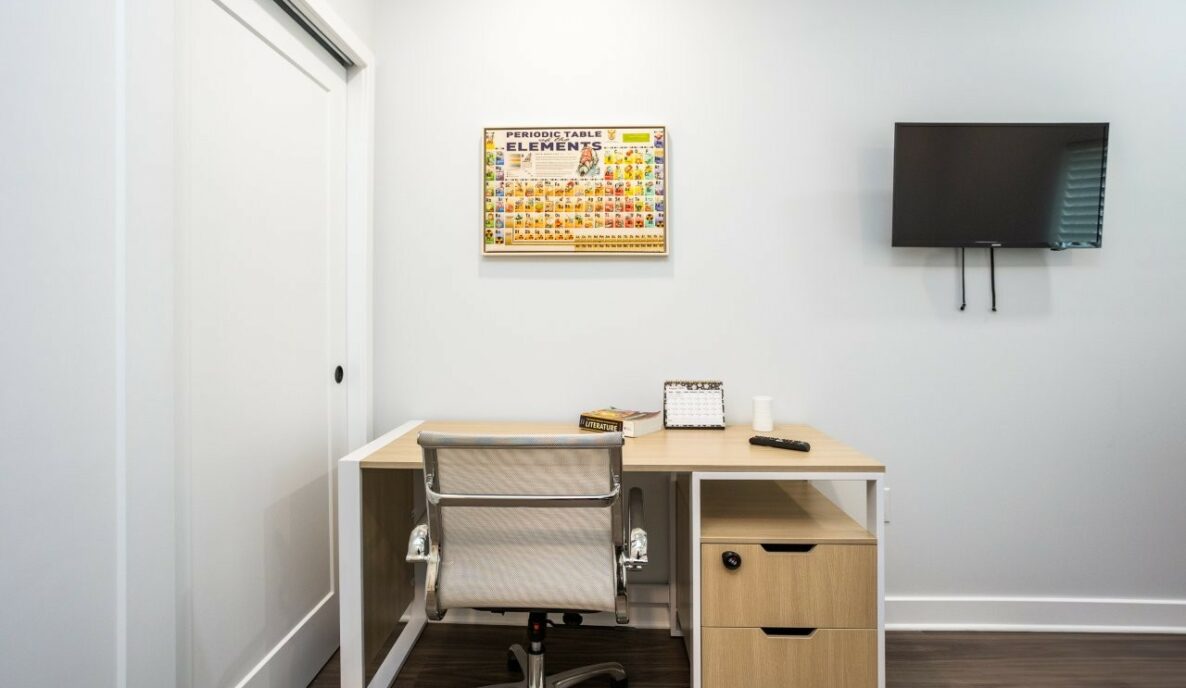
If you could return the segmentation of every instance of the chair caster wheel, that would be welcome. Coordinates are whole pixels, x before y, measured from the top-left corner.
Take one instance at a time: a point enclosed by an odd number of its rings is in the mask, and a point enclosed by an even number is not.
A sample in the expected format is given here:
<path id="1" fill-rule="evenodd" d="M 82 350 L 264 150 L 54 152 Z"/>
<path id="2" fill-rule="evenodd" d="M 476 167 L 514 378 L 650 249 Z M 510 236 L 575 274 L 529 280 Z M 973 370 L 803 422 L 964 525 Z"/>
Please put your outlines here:
<path id="1" fill-rule="evenodd" d="M 506 661 L 507 671 L 513 673 L 522 673 L 522 670 L 514 653 L 509 650 L 506 655 Z"/>
<path id="2" fill-rule="evenodd" d="M 611 688 L 628 688 L 628 679 L 620 679 L 622 680 L 611 679 Z"/>

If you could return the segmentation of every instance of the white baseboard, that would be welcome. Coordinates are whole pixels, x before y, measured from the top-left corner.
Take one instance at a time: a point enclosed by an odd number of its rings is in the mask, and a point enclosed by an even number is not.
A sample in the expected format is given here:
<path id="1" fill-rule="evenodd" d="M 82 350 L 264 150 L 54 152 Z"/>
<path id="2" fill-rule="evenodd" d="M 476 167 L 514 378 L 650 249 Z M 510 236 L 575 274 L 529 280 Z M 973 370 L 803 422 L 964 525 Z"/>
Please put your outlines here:
<path id="1" fill-rule="evenodd" d="M 886 629 L 890 631 L 992 631 L 1162 633 L 1186 634 L 1186 600 L 1160 599 L 1039 597 L 886 596 Z"/>
<path id="2" fill-rule="evenodd" d="M 327 659 L 309 649 L 334 648 L 339 628 L 338 600 L 332 592 L 325 597 L 302 619 L 238 682 L 235 688 L 261 688 L 278 685 L 306 685 L 316 675 Z"/>
<path id="3" fill-rule="evenodd" d="M 630 585 L 628 589 L 630 620 L 629 627 L 652 629 L 669 629 L 668 599 L 669 586 L 664 583 Z M 453 609 L 448 611 L 443 620 L 431 623 L 525 626 L 527 621 L 527 613 L 514 613 L 498 614 L 469 609 Z M 617 626 L 616 619 L 611 612 L 583 614 L 583 625 L 594 626 Z M 552 615 L 555 622 L 560 623 L 559 615 Z"/>

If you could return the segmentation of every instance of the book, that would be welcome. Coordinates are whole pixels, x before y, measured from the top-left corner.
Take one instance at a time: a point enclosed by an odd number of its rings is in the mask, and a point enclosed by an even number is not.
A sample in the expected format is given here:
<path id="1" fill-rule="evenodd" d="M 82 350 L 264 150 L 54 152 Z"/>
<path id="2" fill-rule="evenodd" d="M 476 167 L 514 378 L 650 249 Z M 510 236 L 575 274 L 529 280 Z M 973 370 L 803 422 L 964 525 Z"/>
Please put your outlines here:
<path id="1" fill-rule="evenodd" d="M 581 429 L 604 432 L 622 432 L 625 437 L 639 437 L 657 431 L 663 427 L 662 413 L 658 412 L 645 412 L 611 408 L 585 412 L 580 415 L 579 425 Z"/>

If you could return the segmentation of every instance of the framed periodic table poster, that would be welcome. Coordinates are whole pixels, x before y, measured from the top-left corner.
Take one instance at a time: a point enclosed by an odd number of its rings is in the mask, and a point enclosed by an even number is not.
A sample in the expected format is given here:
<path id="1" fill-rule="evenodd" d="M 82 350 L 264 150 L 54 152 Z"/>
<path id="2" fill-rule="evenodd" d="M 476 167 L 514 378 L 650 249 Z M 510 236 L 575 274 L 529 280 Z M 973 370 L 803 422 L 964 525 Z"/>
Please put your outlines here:
<path id="1" fill-rule="evenodd" d="M 668 255 L 667 153 L 668 145 L 665 126 L 574 126 L 560 127 L 485 128 L 483 150 L 483 254 L 488 255 Z"/>

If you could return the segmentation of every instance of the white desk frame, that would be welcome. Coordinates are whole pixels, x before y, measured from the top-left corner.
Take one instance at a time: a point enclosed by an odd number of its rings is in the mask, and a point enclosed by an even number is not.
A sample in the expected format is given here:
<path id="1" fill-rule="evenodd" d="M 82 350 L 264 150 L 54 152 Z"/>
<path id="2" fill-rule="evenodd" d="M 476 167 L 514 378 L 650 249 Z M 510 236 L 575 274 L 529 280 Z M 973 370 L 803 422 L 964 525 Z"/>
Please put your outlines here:
<path id="1" fill-rule="evenodd" d="M 341 679 L 343 688 L 385 688 L 392 683 L 425 627 L 423 566 L 416 569 L 416 593 L 406 613 L 406 625 L 369 683 L 365 681 L 366 660 L 363 646 L 362 491 L 362 460 L 378 449 L 419 426 L 424 421 L 407 422 L 340 460 L 338 475 L 340 610 L 340 645 Z M 885 570 L 883 473 L 843 472 L 759 471 L 690 472 L 690 542 L 682 544 L 691 548 L 692 600 L 700 600 L 700 517 L 701 483 L 706 480 L 815 481 L 858 481 L 866 483 L 866 529 L 876 537 L 877 555 L 878 687 L 885 688 Z M 700 604 L 694 602 L 691 635 L 691 688 L 701 688 Z M 674 589 L 672 585 L 669 606 L 672 636 L 684 634 L 676 623 Z M 676 560 L 671 557 L 672 581 Z M 676 547 L 672 528 L 672 551 Z"/>
<path id="2" fill-rule="evenodd" d="M 395 678 L 427 623 L 424 607 L 423 567 L 416 567 L 416 592 L 407 612 L 408 621 L 391 649 L 368 684 L 365 680 L 366 664 L 364 645 L 363 553 L 362 548 L 362 461 L 377 450 L 421 425 L 424 421 L 414 420 L 405 423 L 348 455 L 338 462 L 339 593 L 341 597 L 340 616 L 340 667 L 342 688 L 363 688 L 369 685 L 387 688 Z"/>

